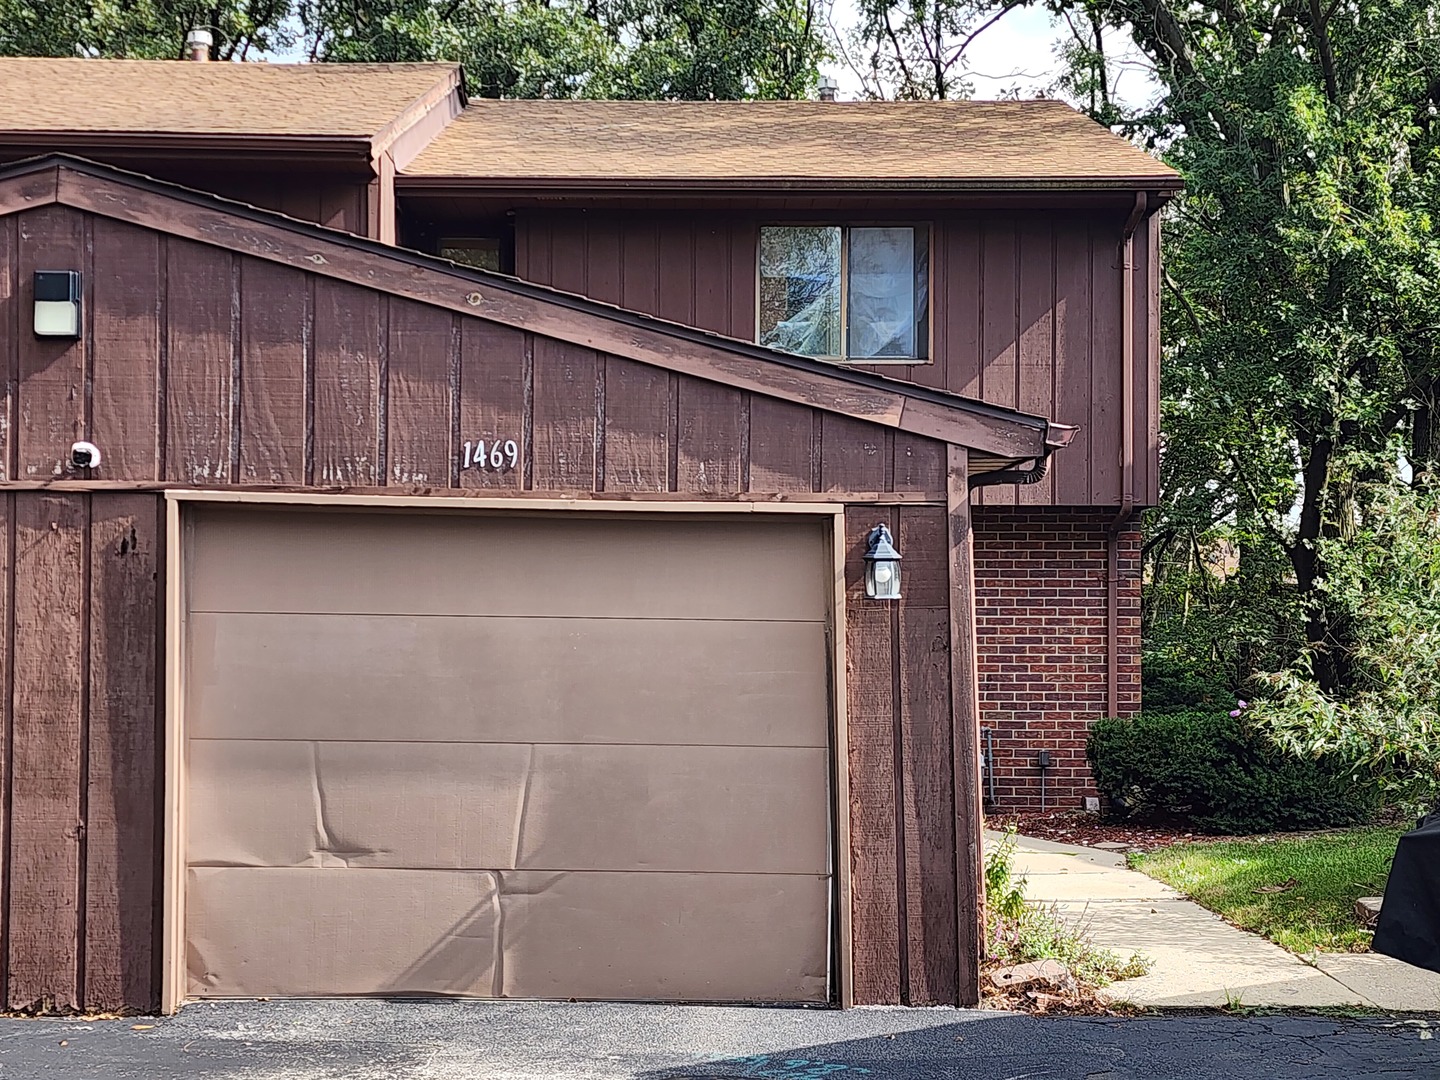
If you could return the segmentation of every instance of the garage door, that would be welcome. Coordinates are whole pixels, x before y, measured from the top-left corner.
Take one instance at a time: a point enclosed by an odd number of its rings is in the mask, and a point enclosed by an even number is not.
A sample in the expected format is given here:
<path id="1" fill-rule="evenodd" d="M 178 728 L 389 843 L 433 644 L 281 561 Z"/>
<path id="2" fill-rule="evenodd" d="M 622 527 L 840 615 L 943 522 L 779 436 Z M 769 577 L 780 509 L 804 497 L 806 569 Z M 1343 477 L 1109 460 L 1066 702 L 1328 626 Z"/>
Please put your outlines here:
<path id="1" fill-rule="evenodd" d="M 441 994 L 517 998 L 820 1001 L 827 997 L 830 895 L 827 637 L 829 542 L 815 519 L 342 513 L 198 509 L 186 520 L 186 959 L 189 997 Z"/>

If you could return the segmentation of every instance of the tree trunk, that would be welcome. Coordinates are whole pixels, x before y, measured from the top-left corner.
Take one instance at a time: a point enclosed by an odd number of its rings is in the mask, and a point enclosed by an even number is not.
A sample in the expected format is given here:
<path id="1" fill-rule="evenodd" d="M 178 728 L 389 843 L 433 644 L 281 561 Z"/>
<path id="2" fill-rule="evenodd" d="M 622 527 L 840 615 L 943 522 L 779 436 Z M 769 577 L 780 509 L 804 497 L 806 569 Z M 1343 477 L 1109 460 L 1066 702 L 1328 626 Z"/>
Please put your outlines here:
<path id="1" fill-rule="evenodd" d="M 1306 612 L 1306 638 L 1317 683 L 1323 692 L 1330 693 L 1343 682 L 1343 655 L 1335 639 L 1333 621 L 1316 586 L 1322 572 L 1317 543 L 1323 532 L 1323 507 L 1330 462 L 1334 451 L 1333 441 L 1327 437 L 1315 441 L 1302 469 L 1302 499 L 1299 526 L 1295 540 L 1288 552 L 1296 577 L 1297 591 Z"/>

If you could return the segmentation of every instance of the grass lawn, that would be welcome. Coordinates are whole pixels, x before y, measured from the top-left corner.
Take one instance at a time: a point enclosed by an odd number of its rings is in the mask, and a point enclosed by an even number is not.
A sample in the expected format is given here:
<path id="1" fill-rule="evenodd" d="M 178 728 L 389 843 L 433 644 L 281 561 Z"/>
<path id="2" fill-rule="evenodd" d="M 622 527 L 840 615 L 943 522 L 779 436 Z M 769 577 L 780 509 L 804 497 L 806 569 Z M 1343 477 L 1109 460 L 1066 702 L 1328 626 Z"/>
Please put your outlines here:
<path id="1" fill-rule="evenodd" d="M 1294 953 L 1368 951 L 1370 935 L 1359 928 L 1352 908 L 1357 897 L 1382 894 L 1399 835 L 1405 830 L 1399 827 L 1369 827 L 1316 835 L 1179 844 L 1131 857 L 1131 866 L 1178 889 L 1233 924 L 1259 933 Z M 1297 884 L 1283 892 L 1255 892 L 1259 888 L 1284 884 L 1293 877 Z"/>

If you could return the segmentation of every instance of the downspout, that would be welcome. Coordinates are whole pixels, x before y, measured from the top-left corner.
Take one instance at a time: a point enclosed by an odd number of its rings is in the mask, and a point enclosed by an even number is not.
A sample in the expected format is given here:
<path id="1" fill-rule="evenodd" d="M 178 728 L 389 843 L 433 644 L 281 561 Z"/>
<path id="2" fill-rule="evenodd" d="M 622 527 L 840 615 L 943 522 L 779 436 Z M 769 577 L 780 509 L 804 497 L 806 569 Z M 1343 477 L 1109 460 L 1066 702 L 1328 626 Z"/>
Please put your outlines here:
<path id="1" fill-rule="evenodd" d="M 1134 345 L 1134 234 L 1147 209 L 1147 194 L 1142 191 L 1136 193 L 1135 203 L 1122 231 L 1121 338 L 1121 497 L 1119 509 L 1107 532 L 1107 713 L 1112 717 L 1119 714 L 1119 540 L 1134 511 L 1134 382 L 1135 368 Z"/>
<path id="2" fill-rule="evenodd" d="M 970 475 L 969 490 L 1003 484 L 1032 485 L 1042 480 L 1047 474 L 1051 456 L 1056 450 L 1065 448 L 1072 442 L 1078 430 L 1075 426 L 1050 421 L 1045 436 L 1045 445 L 1043 454 L 1027 461 L 1021 461 L 1009 469 Z"/>

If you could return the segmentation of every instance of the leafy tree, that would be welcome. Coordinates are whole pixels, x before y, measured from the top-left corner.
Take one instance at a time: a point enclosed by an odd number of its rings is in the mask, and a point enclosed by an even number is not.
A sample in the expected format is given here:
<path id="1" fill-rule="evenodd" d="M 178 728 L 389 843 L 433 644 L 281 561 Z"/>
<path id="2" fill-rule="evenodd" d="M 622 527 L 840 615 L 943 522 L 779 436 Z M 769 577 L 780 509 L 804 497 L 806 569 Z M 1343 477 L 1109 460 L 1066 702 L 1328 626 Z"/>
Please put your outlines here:
<path id="1" fill-rule="evenodd" d="M 1283 743 L 1303 753 L 1336 752 L 1387 777 L 1394 793 L 1415 801 L 1436 795 L 1437 642 L 1435 488 L 1440 246 L 1433 221 L 1440 193 L 1440 7 L 1420 0 L 1051 0 L 1073 31 L 1066 88 L 1105 120 L 1162 151 L 1186 176 L 1187 192 L 1167 213 L 1165 236 L 1162 503 L 1146 525 L 1146 659 L 1165 670 L 1216 671 L 1235 689 L 1258 673 L 1273 695 L 1256 713 Z M 1153 107 L 1126 117 L 1109 97 L 1104 35 L 1129 37 L 1147 57 L 1163 90 Z"/>
<path id="2" fill-rule="evenodd" d="M 293 44 L 292 0 L 0 0 L 0 55 L 114 57 L 148 59 L 177 59 L 183 56 L 185 35 L 193 28 L 209 28 L 216 37 L 215 54 L 219 60 L 245 59 Z"/>
<path id="3" fill-rule="evenodd" d="M 1332 755 L 1348 761 L 1357 771 L 1376 776 L 1391 796 L 1417 814 L 1440 806 L 1440 498 L 1393 482 L 1368 493 L 1369 509 L 1355 535 L 1346 540 L 1321 540 L 1319 546 L 1327 571 L 1321 586 L 1333 608 L 1343 612 L 1350 628 L 1347 661 L 1350 685 L 1339 691 L 1323 692 L 1302 665 L 1268 677 L 1274 696 L 1255 705 L 1250 715 L 1284 745 L 1304 756 Z"/>
<path id="4" fill-rule="evenodd" d="M 314 59 L 354 61 L 460 59 L 473 92 L 481 96 L 715 99 L 802 97 L 813 85 L 824 50 L 813 0 L 490 0 L 301 0 L 299 9 L 311 55 Z"/>
<path id="5" fill-rule="evenodd" d="M 208 27 L 216 38 L 215 57 L 224 60 L 296 55 L 316 61 L 397 61 L 458 60 L 465 65 L 470 88 L 480 96 L 717 99 L 801 97 L 812 90 L 825 49 L 816 0 L 325 0 L 0 0 L 0 55 L 71 55 L 160 59 L 182 57 L 186 32 Z"/>
<path id="6" fill-rule="evenodd" d="M 1223 537 L 1261 607 L 1290 591 L 1299 600 L 1308 659 L 1322 693 L 1347 685 L 1347 623 L 1323 587 L 1325 540 L 1350 534 L 1363 488 L 1397 473 L 1395 440 L 1401 438 L 1422 482 L 1434 469 L 1434 379 L 1440 362 L 1434 330 L 1440 318 L 1434 282 L 1440 255 L 1432 220 L 1437 191 L 1436 112 L 1440 104 L 1440 36 L 1435 5 L 1419 0 L 1292 0 L 1278 5 L 1250 0 L 1088 0 L 1056 6 L 1088 25 L 1127 32 L 1153 64 L 1164 94 L 1152 111 L 1125 119 L 1125 128 L 1161 148 L 1186 176 L 1188 190 L 1167 219 L 1164 497 L 1147 538 L 1152 580 L 1172 574 L 1174 562 Z M 1103 86 L 1103 50 L 1092 46 L 1082 57 Z"/>
<path id="7" fill-rule="evenodd" d="M 973 89 L 965 77 L 965 50 L 985 30 L 1019 4 L 1012 0 L 996 5 L 979 0 L 857 0 L 857 24 L 844 30 L 832 29 L 842 57 L 860 81 L 866 97 L 907 100 L 967 98 Z"/>

